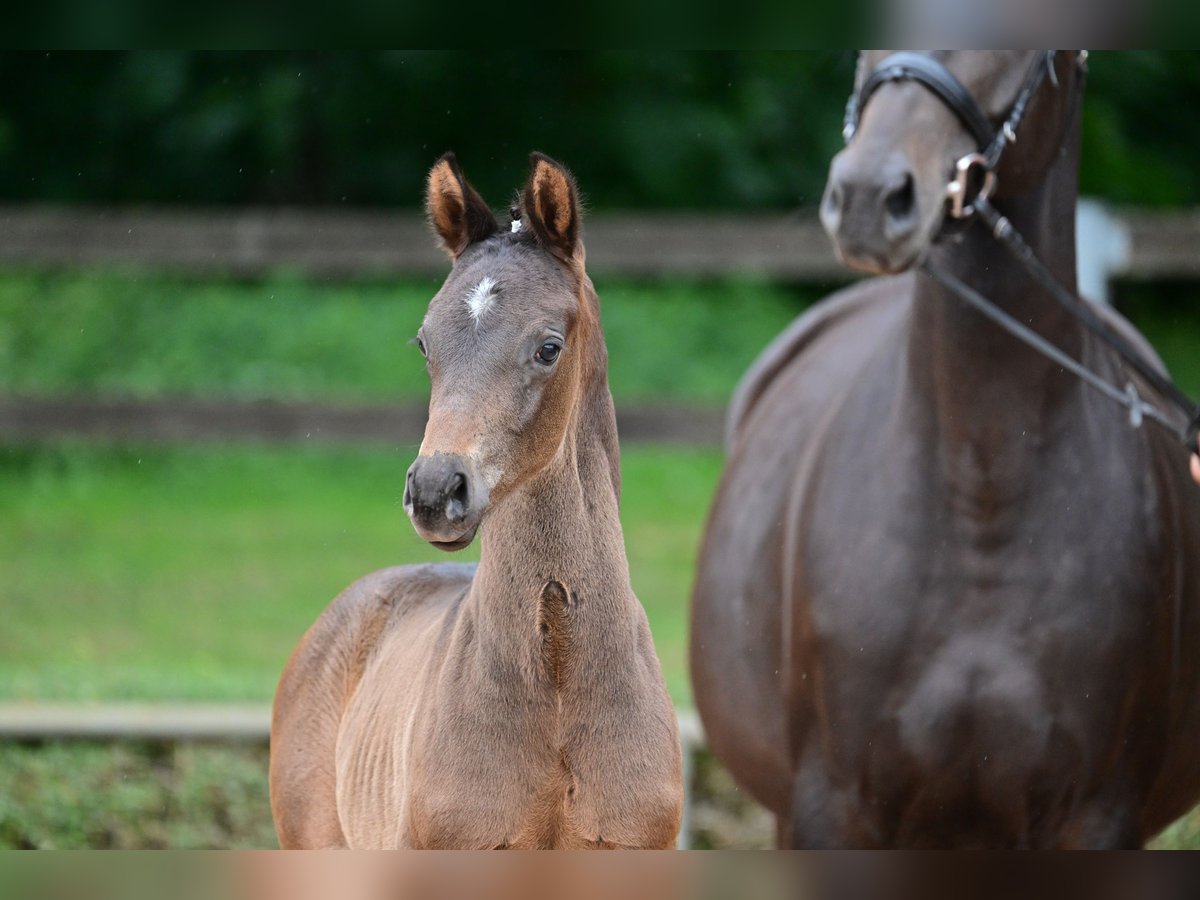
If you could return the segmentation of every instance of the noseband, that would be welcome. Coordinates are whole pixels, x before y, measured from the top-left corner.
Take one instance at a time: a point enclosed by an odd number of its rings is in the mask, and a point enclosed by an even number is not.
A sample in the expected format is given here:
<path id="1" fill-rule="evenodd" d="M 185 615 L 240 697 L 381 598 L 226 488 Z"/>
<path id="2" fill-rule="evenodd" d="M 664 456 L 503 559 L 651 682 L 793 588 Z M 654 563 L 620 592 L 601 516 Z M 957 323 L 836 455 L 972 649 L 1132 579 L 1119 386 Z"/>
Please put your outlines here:
<path id="1" fill-rule="evenodd" d="M 857 132 L 863 111 L 874 92 L 888 82 L 912 81 L 927 89 L 949 109 L 975 139 L 977 149 L 956 162 L 954 179 L 947 185 L 948 214 L 955 219 L 967 218 L 974 212 L 973 203 L 978 198 L 989 199 L 996 186 L 995 171 L 1008 144 L 1016 142 L 1018 129 L 1030 102 L 1047 76 L 1057 83 L 1054 67 L 1057 51 L 1049 50 L 1036 53 L 1010 112 L 998 131 L 994 129 L 973 95 L 945 65 L 927 53 L 899 52 L 890 55 L 880 62 L 847 102 L 842 136 L 848 144 Z M 1081 52 L 1080 65 L 1086 63 L 1086 51 Z"/>
<path id="2" fill-rule="evenodd" d="M 947 186 L 947 216 L 958 221 L 979 217 L 994 237 L 1059 304 L 1118 353 L 1153 389 L 1187 416 L 1187 427 L 1180 429 L 1167 415 L 1141 398 L 1131 380 L 1122 391 L 1012 317 L 974 289 L 952 275 L 933 268 L 927 260 L 920 265 L 929 276 L 1004 329 L 1128 410 L 1131 425 L 1138 428 L 1144 420 L 1153 421 L 1175 434 L 1189 450 L 1195 451 L 1200 430 L 1200 408 L 1122 335 L 1114 331 L 1087 303 L 1057 280 L 1012 225 L 989 201 L 997 184 L 996 171 L 1007 145 L 1017 142 L 1017 132 L 1029 104 L 1047 77 L 1057 86 L 1055 66 L 1057 51 L 1037 51 L 1014 103 L 999 130 L 995 130 L 970 91 L 938 59 L 923 53 L 896 52 L 880 62 L 848 100 L 842 135 L 848 144 L 857 132 L 865 106 L 875 92 L 886 83 L 911 80 L 927 89 L 947 107 L 974 138 L 978 149 L 956 161 L 954 178 Z M 1087 51 L 1080 51 L 1076 64 L 1086 73 Z"/>

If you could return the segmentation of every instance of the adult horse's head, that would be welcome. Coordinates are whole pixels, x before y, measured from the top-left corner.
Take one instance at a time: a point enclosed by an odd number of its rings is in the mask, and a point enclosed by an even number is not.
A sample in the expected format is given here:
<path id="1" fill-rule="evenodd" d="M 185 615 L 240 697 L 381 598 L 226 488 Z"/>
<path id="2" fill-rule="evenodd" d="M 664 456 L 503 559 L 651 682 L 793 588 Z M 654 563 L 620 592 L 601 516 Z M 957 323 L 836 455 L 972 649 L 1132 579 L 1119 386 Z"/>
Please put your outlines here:
<path id="1" fill-rule="evenodd" d="M 427 208 L 431 222 L 454 266 L 431 303 L 415 342 L 426 358 L 432 385 L 429 417 L 419 455 L 407 473 L 403 504 L 416 530 L 425 540 L 446 551 L 469 546 L 488 508 L 544 468 L 562 446 L 574 405 L 592 317 L 589 305 L 582 302 L 587 284 L 577 191 L 571 173 L 548 157 L 533 153 L 531 174 L 522 192 L 519 214 L 510 227 L 502 230 L 490 208 L 466 180 L 453 154 L 447 154 L 435 164 L 428 177 Z"/>
<path id="2" fill-rule="evenodd" d="M 1072 54 L 1048 54 L 1044 51 L 947 51 L 930 54 L 892 54 L 889 50 L 862 53 L 847 122 L 848 146 L 833 159 L 820 216 L 841 261 L 854 268 L 871 273 L 896 273 L 918 263 L 942 230 L 953 181 L 962 183 L 961 202 L 983 188 L 986 168 L 977 158 L 959 180 L 959 164 L 977 153 L 985 154 L 1023 94 L 1029 99 L 1017 133 L 1012 130 L 994 172 L 996 198 L 1019 196 L 1041 183 L 1061 145 L 1067 121 L 1065 106 L 1073 95 L 1070 80 L 1075 77 Z"/>

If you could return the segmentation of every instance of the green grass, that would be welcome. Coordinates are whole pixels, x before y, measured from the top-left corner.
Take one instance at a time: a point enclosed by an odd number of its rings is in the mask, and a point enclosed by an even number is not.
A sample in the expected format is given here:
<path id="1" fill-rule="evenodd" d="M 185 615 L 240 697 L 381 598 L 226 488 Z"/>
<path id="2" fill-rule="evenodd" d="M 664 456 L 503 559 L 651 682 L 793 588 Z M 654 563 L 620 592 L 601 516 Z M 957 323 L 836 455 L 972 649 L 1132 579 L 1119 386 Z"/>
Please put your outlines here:
<path id="1" fill-rule="evenodd" d="M 1171 850 L 1195 850 L 1200 849 L 1200 806 L 1174 823 L 1158 836 L 1152 845 L 1152 849 Z"/>
<path id="2" fill-rule="evenodd" d="M 1182 389 L 1194 398 L 1200 397 L 1200 287 L 1194 284 L 1128 284 L 1119 286 L 1116 296 L 1118 307 L 1133 323 L 1139 327 L 1167 364 L 1172 376 Z"/>
<path id="3" fill-rule="evenodd" d="M 416 349 L 409 344 L 439 283 L 435 281 L 320 283 L 279 276 L 262 282 L 194 281 L 157 276 L 122 276 L 110 273 L 6 273 L 0 273 L 0 389 L 38 394 L 103 393 L 145 397 L 175 395 L 294 399 L 424 401 L 429 391 L 424 366 Z M 698 283 L 676 282 L 657 284 L 617 282 L 599 284 L 610 351 L 610 380 L 618 400 L 668 397 L 698 403 L 722 404 L 753 357 L 814 295 L 754 282 Z"/>
<path id="4" fill-rule="evenodd" d="M 131 450 L 70 447 L 0 450 L 0 603 L 6 621 L 0 631 L 0 697 L 122 701 L 127 699 L 267 700 L 289 653 L 300 635 L 339 590 L 366 572 L 392 564 L 447 558 L 417 538 L 400 507 L 401 481 L 412 451 L 237 448 Z M 624 455 L 624 524 L 634 586 L 649 614 L 672 694 L 678 702 L 688 702 L 685 623 L 695 550 L 721 462 L 718 452 L 629 448 Z M 478 544 L 455 558 L 477 559 Z"/>
<path id="5" fill-rule="evenodd" d="M 137 849 L 172 848 L 251 849 L 277 846 L 267 797 L 267 747 L 186 743 L 173 745 L 130 742 L 114 744 L 74 743 L 0 744 L 0 848 L 75 849 Z"/>

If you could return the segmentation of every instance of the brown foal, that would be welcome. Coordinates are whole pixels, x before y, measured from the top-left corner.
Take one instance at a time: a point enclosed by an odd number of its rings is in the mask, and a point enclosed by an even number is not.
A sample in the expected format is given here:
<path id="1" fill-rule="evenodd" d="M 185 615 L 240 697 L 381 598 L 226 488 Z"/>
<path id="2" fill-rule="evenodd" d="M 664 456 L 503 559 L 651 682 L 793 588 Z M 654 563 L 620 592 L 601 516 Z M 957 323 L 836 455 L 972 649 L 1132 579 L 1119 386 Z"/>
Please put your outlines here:
<path id="1" fill-rule="evenodd" d="M 427 204 L 431 222 L 454 263 L 450 276 L 432 301 L 417 340 L 432 378 L 431 412 L 419 455 L 407 475 L 404 502 L 417 533 L 442 550 L 462 549 L 484 528 L 481 563 L 403 566 L 372 573 L 342 592 L 309 630 L 287 664 L 275 698 L 270 777 L 272 807 L 282 847 L 603 848 L 669 848 L 675 841 L 683 806 L 678 731 L 644 611 L 631 588 L 619 517 L 619 451 L 597 295 L 585 271 L 577 187 L 566 168 L 537 153 L 515 219 L 504 230 L 448 153 L 429 174 Z"/>

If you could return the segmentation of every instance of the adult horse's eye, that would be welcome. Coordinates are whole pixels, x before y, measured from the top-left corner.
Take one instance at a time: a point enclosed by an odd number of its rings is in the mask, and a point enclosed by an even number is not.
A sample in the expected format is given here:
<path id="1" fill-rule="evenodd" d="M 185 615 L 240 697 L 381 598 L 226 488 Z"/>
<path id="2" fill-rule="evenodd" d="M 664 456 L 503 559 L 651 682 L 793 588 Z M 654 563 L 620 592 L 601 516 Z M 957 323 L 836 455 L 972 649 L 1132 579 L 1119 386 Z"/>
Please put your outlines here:
<path id="1" fill-rule="evenodd" d="M 409 342 L 416 345 L 422 356 L 428 358 L 427 349 L 422 337 L 419 333 Z"/>
<path id="2" fill-rule="evenodd" d="M 542 345 L 535 354 L 535 359 L 543 365 L 548 366 L 553 364 L 557 358 L 561 350 L 561 346 L 557 343 L 548 341 Z"/>

